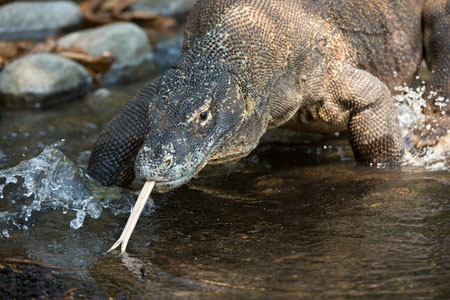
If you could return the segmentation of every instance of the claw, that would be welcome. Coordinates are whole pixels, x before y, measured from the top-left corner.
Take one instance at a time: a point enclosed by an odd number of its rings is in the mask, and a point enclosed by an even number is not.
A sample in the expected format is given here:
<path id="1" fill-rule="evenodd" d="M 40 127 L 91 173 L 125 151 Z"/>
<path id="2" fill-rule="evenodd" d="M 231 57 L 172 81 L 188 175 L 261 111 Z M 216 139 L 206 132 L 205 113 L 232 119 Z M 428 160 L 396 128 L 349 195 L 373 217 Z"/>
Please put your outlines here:
<path id="1" fill-rule="evenodd" d="M 123 231 L 119 238 L 107 252 L 109 252 L 115 249 L 121 244 L 121 255 L 125 252 L 127 245 L 133 231 L 141 213 L 146 203 L 155 184 L 155 181 L 146 181 L 133 208 Z"/>

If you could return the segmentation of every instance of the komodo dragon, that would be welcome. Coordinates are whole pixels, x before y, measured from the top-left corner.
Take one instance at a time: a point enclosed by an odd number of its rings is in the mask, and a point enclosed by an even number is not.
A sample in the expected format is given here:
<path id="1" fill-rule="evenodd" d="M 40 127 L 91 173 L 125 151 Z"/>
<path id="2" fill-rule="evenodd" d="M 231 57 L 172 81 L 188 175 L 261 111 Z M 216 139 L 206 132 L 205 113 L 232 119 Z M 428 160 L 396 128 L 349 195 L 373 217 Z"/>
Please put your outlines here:
<path id="1" fill-rule="evenodd" d="M 404 148 L 390 91 L 395 86 L 412 81 L 423 54 L 432 72 L 431 87 L 445 97 L 450 96 L 450 0 L 200 0 L 193 9 L 187 21 L 182 55 L 175 66 L 143 87 L 123 108 L 100 135 L 93 149 L 88 168 L 90 174 L 105 185 L 129 185 L 134 178 L 156 181 L 156 189 L 166 191 L 186 183 L 208 163 L 214 164 L 235 161 L 245 156 L 256 147 L 260 138 L 268 128 L 279 126 L 294 116 L 297 111 L 314 107 L 322 120 L 333 125 L 347 125 L 349 134 L 349 140 L 356 162 L 393 165 L 401 159 Z"/>

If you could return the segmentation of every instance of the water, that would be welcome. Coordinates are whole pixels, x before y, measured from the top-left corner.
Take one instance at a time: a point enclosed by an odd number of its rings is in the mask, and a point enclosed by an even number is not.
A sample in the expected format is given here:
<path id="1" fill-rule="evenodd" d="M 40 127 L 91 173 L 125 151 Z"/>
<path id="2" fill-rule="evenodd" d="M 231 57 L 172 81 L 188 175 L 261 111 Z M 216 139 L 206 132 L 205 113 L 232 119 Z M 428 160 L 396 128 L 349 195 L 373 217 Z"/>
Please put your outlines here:
<path id="1" fill-rule="evenodd" d="M 422 85 L 414 89 L 407 86 L 402 86 L 395 89 L 401 93 L 393 97 L 396 101 L 397 109 L 404 139 L 410 142 L 407 146 L 407 149 L 403 165 L 407 167 L 413 166 L 420 167 L 435 171 L 440 170 L 448 170 L 450 163 L 448 159 L 450 156 L 450 126 L 449 117 L 445 115 L 445 111 L 446 107 L 450 107 L 450 99 L 446 99 L 437 96 L 435 92 L 426 90 L 424 81 Z M 436 111 L 432 117 L 423 112 L 427 110 L 427 103 L 433 99 L 433 107 Z"/>
<path id="2" fill-rule="evenodd" d="M 125 224 L 136 193 L 129 190 L 98 187 L 78 166 L 86 167 L 90 149 L 98 132 L 140 84 L 103 90 L 78 101 L 43 111 L 6 111 L 0 121 L 0 163 L 2 168 L 11 167 L 44 151 L 42 155 L 6 172 L 0 178 L 2 197 L 0 204 L 0 298 L 65 298 L 165 299 L 169 298 L 220 299 L 445 299 L 450 297 L 450 173 L 445 138 L 423 151 L 411 145 L 403 167 L 397 169 L 355 166 L 345 134 L 324 135 L 294 132 L 286 129 L 271 131 L 258 148 L 237 164 L 225 167 L 208 167 L 186 186 L 172 192 L 152 195 L 155 205 L 147 207 L 132 236 L 125 255 L 105 252 L 119 236 Z M 408 100 L 427 97 L 421 90 L 405 90 L 407 95 L 398 99 L 406 138 L 424 120 L 419 106 Z"/>

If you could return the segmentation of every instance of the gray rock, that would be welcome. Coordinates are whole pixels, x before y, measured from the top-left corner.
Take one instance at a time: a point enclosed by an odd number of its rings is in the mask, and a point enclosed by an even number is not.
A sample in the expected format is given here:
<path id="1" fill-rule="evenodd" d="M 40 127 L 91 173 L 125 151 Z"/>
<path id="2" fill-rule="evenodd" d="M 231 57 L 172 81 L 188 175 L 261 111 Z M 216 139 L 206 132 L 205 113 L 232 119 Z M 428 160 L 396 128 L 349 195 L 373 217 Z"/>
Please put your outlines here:
<path id="1" fill-rule="evenodd" d="M 155 61 L 158 67 L 158 71 L 162 72 L 175 64 L 179 58 L 181 54 L 181 50 L 183 42 L 183 35 L 178 35 L 174 37 L 166 40 L 164 40 L 159 42 L 155 45 L 154 49 Z"/>
<path id="2" fill-rule="evenodd" d="M 165 0 L 138 0 L 137 3 L 132 6 L 132 10 L 140 10 L 152 12 L 160 14 L 165 16 L 169 16 L 177 14 L 184 14 L 190 11 L 192 7 L 193 7 L 197 0 L 173 0 L 169 1 Z"/>
<path id="3" fill-rule="evenodd" d="M 82 21 L 82 15 L 80 10 L 75 3 L 68 1 L 51 1 L 49 2 L 14 2 L 0 7 L 0 40 L 38 39 L 42 39 L 47 36 L 53 35 L 73 29 L 80 25 Z"/>
<path id="4" fill-rule="evenodd" d="M 115 60 L 110 70 L 106 73 L 102 79 L 102 83 L 109 84 L 120 82 L 124 82 L 142 78 L 151 74 L 156 69 L 152 50 L 145 32 L 134 23 L 121 22 L 99 27 L 92 29 L 84 30 L 72 33 L 58 40 L 58 46 L 68 48 L 75 45 L 81 47 L 87 51 L 92 55 L 99 56 L 105 51 L 109 51 Z"/>
<path id="5" fill-rule="evenodd" d="M 35 54 L 20 59 L 7 66 L 0 74 L 0 99 L 3 105 L 7 107 L 41 107 L 48 106 L 55 103 L 73 99 L 83 95 L 87 93 L 92 85 L 92 79 L 84 68 L 79 64 L 73 61 L 54 54 Z"/>

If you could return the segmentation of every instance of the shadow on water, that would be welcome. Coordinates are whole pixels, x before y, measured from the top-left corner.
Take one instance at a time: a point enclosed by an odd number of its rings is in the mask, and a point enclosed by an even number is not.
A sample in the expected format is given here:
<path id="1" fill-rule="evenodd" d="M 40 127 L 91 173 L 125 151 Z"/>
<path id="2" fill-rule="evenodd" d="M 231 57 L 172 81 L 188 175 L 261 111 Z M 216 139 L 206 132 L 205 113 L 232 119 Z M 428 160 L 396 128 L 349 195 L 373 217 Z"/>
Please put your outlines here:
<path id="1" fill-rule="evenodd" d="M 188 298 L 228 299 L 232 298 L 301 299 L 359 299 L 363 298 L 408 299 L 441 299 L 450 297 L 450 175 L 448 171 L 430 172 L 420 168 L 384 169 L 356 166 L 350 161 L 351 153 L 345 137 L 293 133 L 285 130 L 276 132 L 277 137 L 285 133 L 294 138 L 283 143 L 274 141 L 260 145 L 250 156 L 233 166 L 207 168 L 189 184 L 173 192 L 153 196 L 156 206 L 154 213 L 142 216 L 132 237 L 126 255 L 104 254 L 120 234 L 129 215 L 113 210 L 114 204 L 108 203 L 99 219 L 87 217 L 80 229 L 74 230 L 69 225 L 76 215 L 76 210 L 44 209 L 34 212 L 25 229 L 19 229 L 0 223 L 0 229 L 8 229 L 8 237 L 0 238 L 0 298 L 65 298 L 135 298 L 139 299 Z M 111 92 L 111 97 L 89 96 L 81 102 L 68 103 L 50 111 L 28 112 L 7 112 L 0 123 L 2 168 L 38 154 L 47 144 L 54 144 L 79 165 L 85 165 L 93 142 L 99 130 L 116 112 L 135 87 Z"/>

